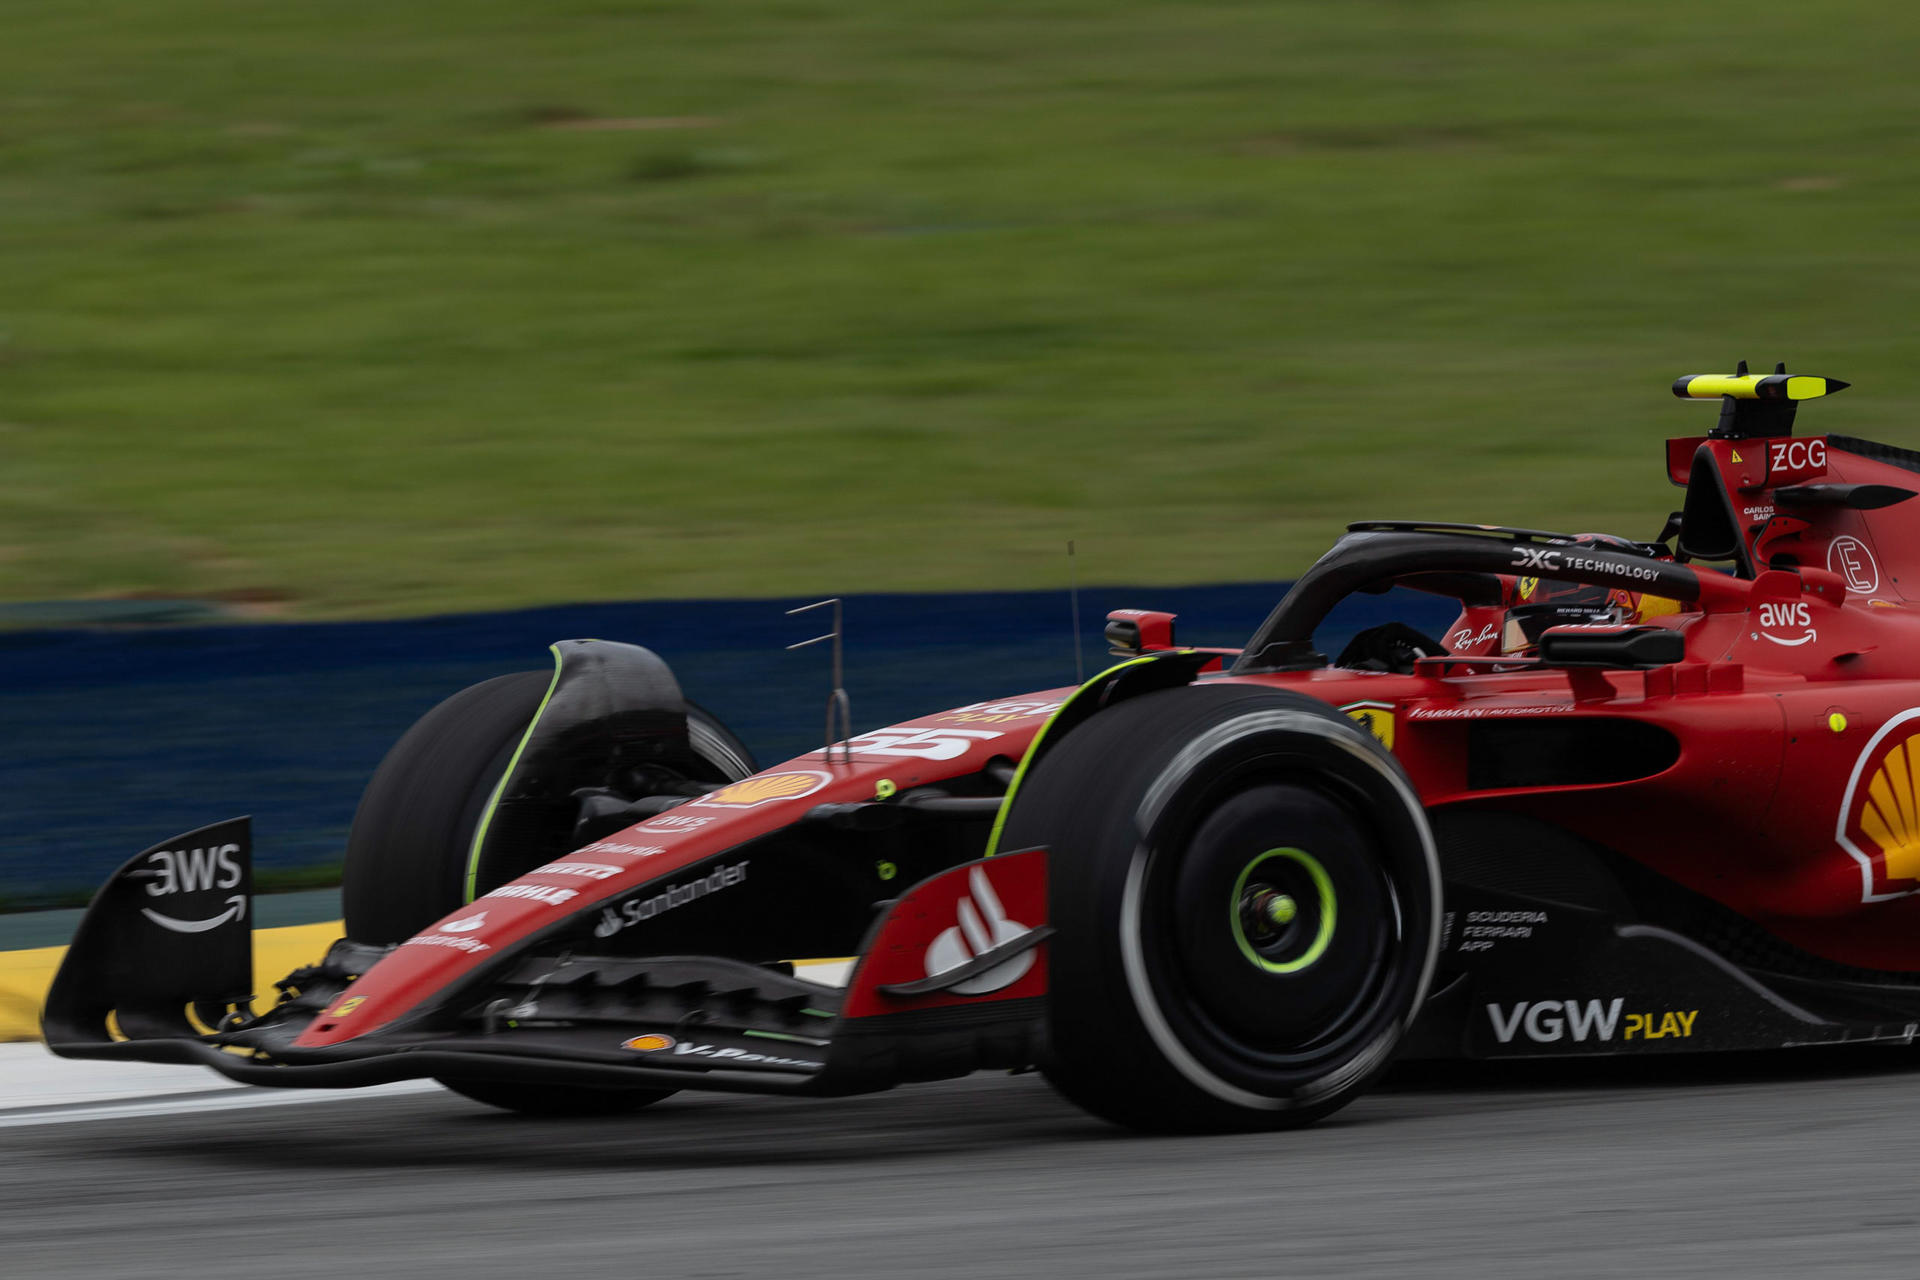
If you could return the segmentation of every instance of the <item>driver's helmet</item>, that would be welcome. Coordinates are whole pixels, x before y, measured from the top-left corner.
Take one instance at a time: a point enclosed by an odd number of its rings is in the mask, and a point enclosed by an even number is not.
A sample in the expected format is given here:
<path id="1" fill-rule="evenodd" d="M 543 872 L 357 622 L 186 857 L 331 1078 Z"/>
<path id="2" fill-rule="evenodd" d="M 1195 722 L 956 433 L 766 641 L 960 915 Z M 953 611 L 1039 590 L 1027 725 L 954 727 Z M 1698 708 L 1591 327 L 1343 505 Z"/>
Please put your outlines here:
<path id="1" fill-rule="evenodd" d="M 1537 648 L 1541 634 L 1550 627 L 1560 625 L 1617 623 L 1633 619 L 1638 605 L 1637 593 L 1616 590 L 1603 586 L 1524 577 L 1516 579 L 1509 591 L 1500 640 L 1500 654 L 1509 656 L 1530 653 Z"/>
<path id="2" fill-rule="evenodd" d="M 1577 624 L 1614 624 L 1640 621 L 1656 613 L 1672 612 L 1678 605 L 1659 597 L 1643 597 L 1641 593 L 1595 585 L 1519 576 L 1509 584 L 1499 650 L 1502 655 L 1528 655 L 1537 648 L 1541 634 L 1551 626 Z M 1572 544 L 1645 553 L 1645 547 L 1608 534 L 1582 534 L 1571 537 Z"/>

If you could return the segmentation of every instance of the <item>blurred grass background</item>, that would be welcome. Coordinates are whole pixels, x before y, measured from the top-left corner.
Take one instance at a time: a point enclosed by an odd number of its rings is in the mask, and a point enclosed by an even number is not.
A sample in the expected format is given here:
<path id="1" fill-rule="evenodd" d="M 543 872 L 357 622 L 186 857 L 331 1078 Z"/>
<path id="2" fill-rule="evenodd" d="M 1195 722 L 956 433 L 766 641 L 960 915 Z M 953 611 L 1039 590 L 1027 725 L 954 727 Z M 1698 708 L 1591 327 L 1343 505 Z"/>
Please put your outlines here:
<path id="1" fill-rule="evenodd" d="M 1351 519 L 1395 514 L 1653 534 L 1668 507 L 1659 439 L 1707 429 L 1713 410 L 1670 400 L 1672 376 L 1776 359 L 1858 384 L 1802 423 L 1913 444 L 1920 380 L 1910 329 L 1920 291 L 1917 10 L 1885 3 L 1357 0 L 1336 3 L 1091 0 L 420 0 L 279 5 L 222 0 L 11 0 L 0 65 L 0 599 L 165 594 L 226 598 L 290 617 L 388 616 L 550 601 L 1059 584 L 1063 539 L 1079 539 L 1082 581 L 1245 581 L 1294 575 Z"/>

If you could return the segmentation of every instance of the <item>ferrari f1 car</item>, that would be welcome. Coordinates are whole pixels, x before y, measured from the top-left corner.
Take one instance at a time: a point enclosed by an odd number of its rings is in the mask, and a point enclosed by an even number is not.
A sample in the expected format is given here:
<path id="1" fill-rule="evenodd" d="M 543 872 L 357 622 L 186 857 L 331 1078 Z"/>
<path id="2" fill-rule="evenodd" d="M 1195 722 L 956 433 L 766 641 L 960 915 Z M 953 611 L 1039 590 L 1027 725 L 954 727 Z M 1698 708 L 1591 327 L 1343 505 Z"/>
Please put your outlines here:
<path id="1" fill-rule="evenodd" d="M 131 859 L 95 897 L 49 995 L 43 1031 L 59 1055 L 198 1063 L 249 1084 L 332 1087 L 429 1076 L 478 1101 L 536 1114 L 627 1112 L 684 1089 L 838 1096 L 989 1069 L 1038 1070 L 1084 1109 L 1140 1129 L 1207 1130 L 1299 1126 L 1348 1103 L 1394 1059 L 1656 1054 L 1914 1039 L 1920 1020 L 1920 598 L 1920 451 L 1792 431 L 1797 404 L 1845 383 L 1741 372 L 1680 380 L 1677 394 L 1722 402 L 1713 431 L 1667 442 L 1667 473 L 1685 500 L 1655 540 L 1402 520 L 1356 524 L 1293 586 L 1241 651 L 1181 648 L 1168 613 L 1118 611 L 1106 631 L 1122 661 L 1084 685 L 1003 697 L 852 735 L 764 771 L 645 648 L 590 640 L 555 644 L 553 671 L 504 675 L 455 695 L 419 721 L 382 762 L 359 805 L 346 856 L 343 940 L 281 982 L 272 1008 L 251 1007 L 248 823 L 234 819 L 172 839 Z M 1459 619 L 1438 642 L 1394 623 L 1361 635 L 1330 663 L 1314 633 L 1343 597 L 1397 586 L 1456 599 Z M 813 979 L 793 959 L 856 956 L 844 986 Z"/>

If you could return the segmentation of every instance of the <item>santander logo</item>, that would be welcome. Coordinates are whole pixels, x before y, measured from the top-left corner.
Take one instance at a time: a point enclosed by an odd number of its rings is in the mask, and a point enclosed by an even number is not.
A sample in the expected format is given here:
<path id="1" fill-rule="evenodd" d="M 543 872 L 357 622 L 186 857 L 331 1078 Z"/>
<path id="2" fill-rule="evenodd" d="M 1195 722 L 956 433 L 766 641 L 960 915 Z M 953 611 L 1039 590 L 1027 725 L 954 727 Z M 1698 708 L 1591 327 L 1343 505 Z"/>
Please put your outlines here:
<path id="1" fill-rule="evenodd" d="M 1008 919 L 1002 904 L 983 867 L 975 867 L 969 875 L 969 895 L 958 900 L 956 912 L 958 923 L 937 935 L 926 951 L 925 968 L 929 978 L 958 967 L 996 946 L 1002 945 L 1030 932 L 1030 927 Z M 1035 953 L 1031 948 L 986 971 L 955 984 L 950 990 L 957 995 L 982 995 L 1007 987 L 1025 975 L 1034 963 Z"/>
<path id="2" fill-rule="evenodd" d="M 476 931 L 485 925 L 486 913 L 482 911 L 470 916 L 444 923 L 439 926 L 439 931 L 449 933 L 464 933 Z"/>

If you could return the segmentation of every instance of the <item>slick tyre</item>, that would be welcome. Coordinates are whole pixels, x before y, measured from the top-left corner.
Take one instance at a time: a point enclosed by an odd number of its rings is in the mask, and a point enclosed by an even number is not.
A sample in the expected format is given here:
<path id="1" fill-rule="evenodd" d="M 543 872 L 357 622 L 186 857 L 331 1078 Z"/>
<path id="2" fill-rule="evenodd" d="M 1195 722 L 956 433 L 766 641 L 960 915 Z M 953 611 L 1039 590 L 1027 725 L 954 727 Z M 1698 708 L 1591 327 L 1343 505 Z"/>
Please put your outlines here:
<path id="1" fill-rule="evenodd" d="M 369 944 L 398 944 L 465 903 L 467 867 L 475 830 L 490 798 L 545 697 L 552 678 L 548 672 L 523 672 L 493 678 L 448 697 L 410 727 L 383 759 L 364 792 L 350 829 L 344 861 L 342 897 L 347 936 Z M 689 742 L 707 772 L 734 779 L 754 771 L 749 751 L 715 717 L 688 703 Z M 507 876 L 475 885 L 482 894 Z"/>
<path id="2" fill-rule="evenodd" d="M 1344 716 L 1297 694 L 1243 685 L 1201 684 L 1146 694 L 1095 716 L 1048 752 L 1019 786 L 1000 848 L 1048 846 L 1051 925 L 1047 1076 L 1066 1096 L 1098 1116 L 1143 1130 L 1184 1132 L 1288 1128 L 1315 1121 L 1350 1101 L 1384 1069 L 1426 995 L 1438 947 L 1439 880 L 1433 843 L 1419 800 L 1393 757 Z"/>

